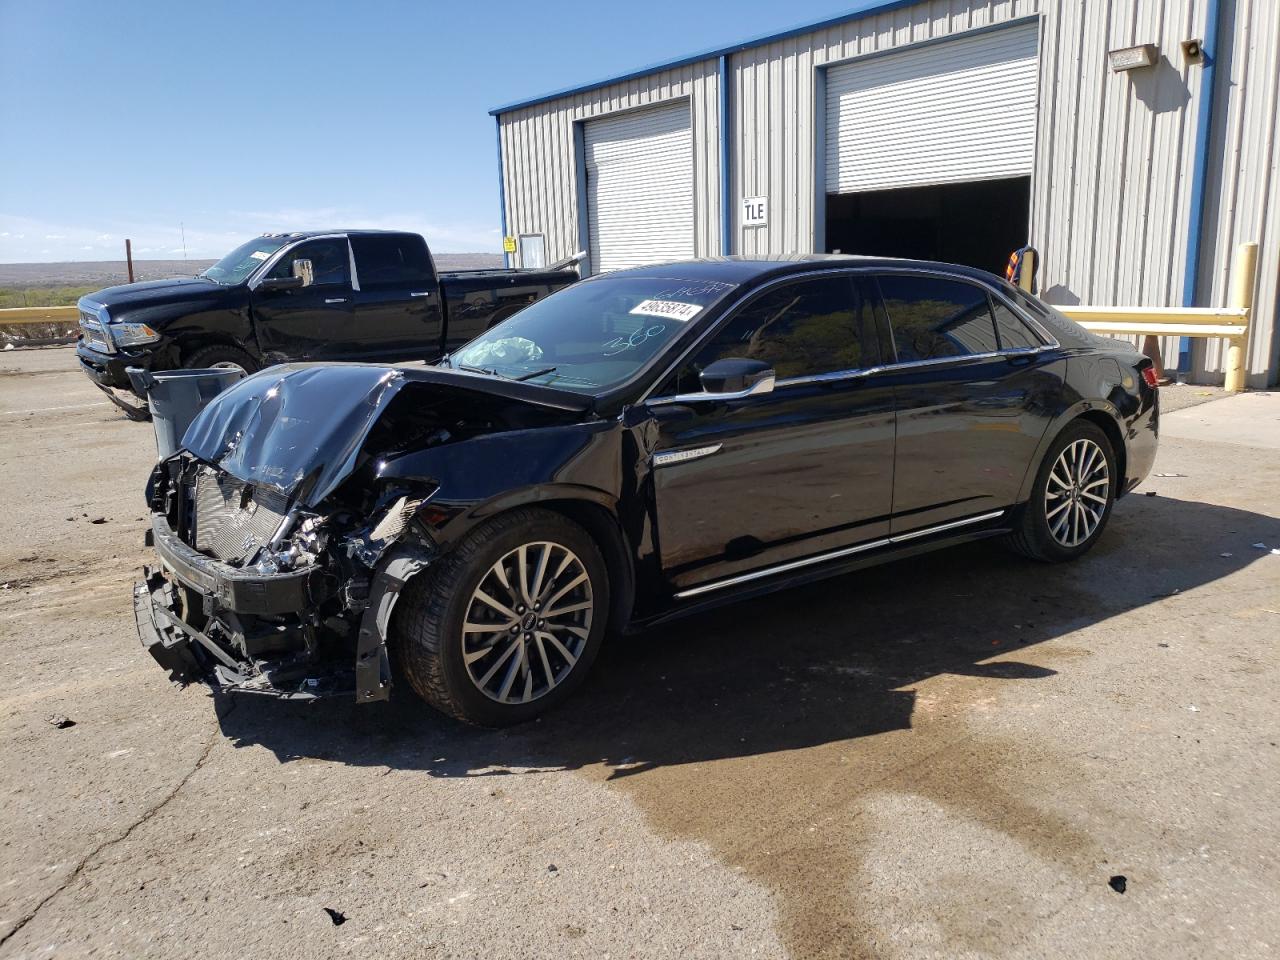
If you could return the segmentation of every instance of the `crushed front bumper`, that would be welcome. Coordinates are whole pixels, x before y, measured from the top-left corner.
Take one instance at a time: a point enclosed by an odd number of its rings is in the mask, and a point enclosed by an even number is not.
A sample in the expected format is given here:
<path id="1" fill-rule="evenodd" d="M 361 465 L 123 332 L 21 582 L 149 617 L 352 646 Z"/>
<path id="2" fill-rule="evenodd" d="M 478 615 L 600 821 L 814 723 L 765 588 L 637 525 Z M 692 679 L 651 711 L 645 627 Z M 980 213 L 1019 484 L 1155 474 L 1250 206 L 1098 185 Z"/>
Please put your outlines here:
<path id="1" fill-rule="evenodd" d="M 386 642 L 392 609 L 406 581 L 426 566 L 429 558 L 421 549 L 402 545 L 386 552 L 371 575 L 366 600 L 353 604 L 348 594 L 340 616 L 321 621 L 320 609 L 339 607 L 337 579 L 318 566 L 270 574 L 234 567 L 199 553 L 176 536 L 162 514 L 153 514 L 150 540 L 160 558 L 160 566 L 144 568 L 144 580 L 133 589 L 135 618 L 141 643 L 172 680 L 181 684 L 203 681 L 228 692 L 261 694 L 283 699 L 308 699 L 344 695 L 363 703 L 389 699 L 391 678 Z M 348 636 L 344 642 L 325 644 L 319 639 L 335 622 L 348 624 Z M 207 625 L 201 630 L 190 619 Z M 194 611 L 187 620 L 182 611 Z"/>

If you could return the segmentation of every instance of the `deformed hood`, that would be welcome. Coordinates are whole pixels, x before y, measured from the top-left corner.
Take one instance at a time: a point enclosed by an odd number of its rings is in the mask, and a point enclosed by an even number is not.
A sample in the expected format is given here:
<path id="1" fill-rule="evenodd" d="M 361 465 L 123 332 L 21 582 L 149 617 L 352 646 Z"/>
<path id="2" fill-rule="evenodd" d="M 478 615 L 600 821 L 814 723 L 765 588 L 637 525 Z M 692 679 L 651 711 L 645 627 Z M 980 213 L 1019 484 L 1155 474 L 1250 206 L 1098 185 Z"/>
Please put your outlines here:
<path id="1" fill-rule="evenodd" d="M 436 368 L 398 368 L 379 365 L 337 363 L 333 364 L 292 364 L 273 367 L 240 381 L 214 399 L 189 425 L 181 445 L 195 456 L 250 484 L 266 485 L 312 506 L 325 498 L 358 466 L 358 457 L 371 428 L 395 396 L 408 384 L 424 382 L 465 391 L 493 394 L 546 407 L 583 413 L 591 408 L 591 398 L 582 395 L 486 376 Z"/>

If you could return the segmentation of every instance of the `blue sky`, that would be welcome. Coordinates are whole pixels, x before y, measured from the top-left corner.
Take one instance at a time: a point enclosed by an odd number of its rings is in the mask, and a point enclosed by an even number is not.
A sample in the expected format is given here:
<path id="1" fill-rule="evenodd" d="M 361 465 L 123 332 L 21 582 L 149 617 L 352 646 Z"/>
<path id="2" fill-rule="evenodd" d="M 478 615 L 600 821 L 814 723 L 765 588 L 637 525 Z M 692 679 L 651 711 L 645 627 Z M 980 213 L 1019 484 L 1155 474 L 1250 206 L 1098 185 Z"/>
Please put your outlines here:
<path id="1" fill-rule="evenodd" d="M 190 257 L 218 256 L 244 238 L 269 230 L 365 225 L 420 230 L 438 251 L 500 250 L 494 125 L 487 110 L 505 103 L 842 12 L 853 0 L 726 0 L 717 3 L 659 0 L 630 4 L 571 2 L 315 2 L 156 0 L 0 0 L 0 262 L 119 259 L 127 235 L 141 258 L 181 257 L 183 224 Z"/>

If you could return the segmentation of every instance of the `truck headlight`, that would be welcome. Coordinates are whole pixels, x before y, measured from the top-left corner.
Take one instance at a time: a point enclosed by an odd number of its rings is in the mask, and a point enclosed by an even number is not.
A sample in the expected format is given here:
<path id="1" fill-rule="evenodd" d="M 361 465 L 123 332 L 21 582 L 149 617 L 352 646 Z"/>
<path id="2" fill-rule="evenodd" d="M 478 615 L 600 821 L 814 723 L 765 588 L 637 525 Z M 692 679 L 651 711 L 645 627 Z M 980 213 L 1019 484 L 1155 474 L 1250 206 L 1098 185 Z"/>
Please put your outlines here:
<path id="1" fill-rule="evenodd" d="M 160 339 L 160 335 L 146 324 L 142 323 L 116 323 L 108 325 L 108 329 L 115 344 L 119 347 L 137 345 L 154 342 Z"/>

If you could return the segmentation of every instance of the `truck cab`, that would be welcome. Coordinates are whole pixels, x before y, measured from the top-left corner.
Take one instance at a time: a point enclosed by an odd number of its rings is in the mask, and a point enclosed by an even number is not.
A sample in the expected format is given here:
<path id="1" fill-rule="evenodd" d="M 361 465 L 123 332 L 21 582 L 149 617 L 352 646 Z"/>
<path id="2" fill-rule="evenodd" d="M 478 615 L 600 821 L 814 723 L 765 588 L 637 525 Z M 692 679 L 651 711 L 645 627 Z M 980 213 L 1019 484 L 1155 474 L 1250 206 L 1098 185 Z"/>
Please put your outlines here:
<path id="1" fill-rule="evenodd" d="M 426 241 L 418 234 L 359 230 L 264 235 L 242 244 L 199 276 L 110 287 L 80 299 L 81 338 L 76 351 L 83 371 L 131 416 L 143 416 L 145 408 L 126 371 L 131 367 L 154 371 L 180 368 L 231 367 L 250 372 L 281 362 L 338 360 L 382 362 L 431 361 L 549 292 L 578 279 L 573 270 L 524 271 L 503 270 L 438 273 Z"/>

